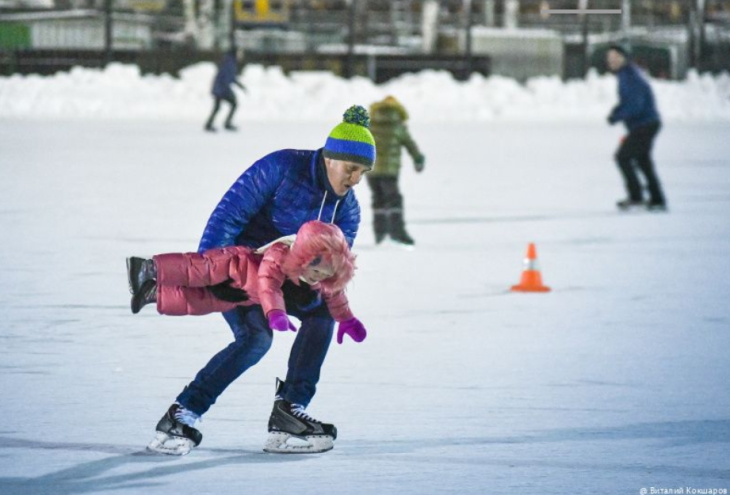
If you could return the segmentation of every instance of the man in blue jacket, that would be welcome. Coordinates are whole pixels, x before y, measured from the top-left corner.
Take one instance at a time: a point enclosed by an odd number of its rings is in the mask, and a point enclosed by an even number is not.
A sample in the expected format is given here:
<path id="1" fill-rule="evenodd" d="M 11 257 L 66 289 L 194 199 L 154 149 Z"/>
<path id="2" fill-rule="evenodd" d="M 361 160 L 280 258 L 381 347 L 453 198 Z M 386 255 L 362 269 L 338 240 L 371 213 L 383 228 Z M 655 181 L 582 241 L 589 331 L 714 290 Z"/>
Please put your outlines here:
<path id="1" fill-rule="evenodd" d="M 364 107 L 352 106 L 345 114 L 344 121 L 332 130 L 323 148 L 316 150 L 280 150 L 263 157 L 244 172 L 225 194 L 213 212 L 205 228 L 198 251 L 234 245 L 259 247 L 283 236 L 295 234 L 305 222 L 317 219 L 339 225 L 351 246 L 358 231 L 360 220 L 360 207 L 352 189 L 372 167 L 375 160 L 375 142 L 369 130 L 369 117 Z M 278 381 L 274 407 L 269 422 L 270 435 L 265 450 L 269 452 L 304 453 L 327 451 L 332 448 L 336 433 L 334 425 L 320 422 L 303 412 L 315 393 L 320 373 L 333 333 L 334 321 L 319 294 L 303 282 L 298 286 L 288 281 L 283 287 L 287 312 L 302 321 L 291 350 L 286 381 Z M 272 344 L 272 327 L 260 305 L 238 307 L 223 314 L 234 335 L 234 341 L 214 356 L 182 392 L 157 425 L 157 434 L 148 449 L 169 454 L 184 455 L 201 442 L 202 435 L 193 425 L 213 404 L 226 387 L 264 356 Z M 246 299 L 245 293 L 222 283 L 213 289 L 215 296 L 226 301 L 240 302 Z M 299 446 L 286 441 L 292 437 L 304 440 Z"/>
<path id="2" fill-rule="evenodd" d="M 653 211 L 666 211 L 666 202 L 651 156 L 653 142 L 661 127 L 661 123 L 651 88 L 636 66 L 630 62 L 628 54 L 624 48 L 619 45 L 612 45 L 607 52 L 607 63 L 609 70 L 617 76 L 618 80 L 619 103 L 607 118 L 611 125 L 623 121 L 628 131 L 615 156 L 619 168 L 625 181 L 628 197 L 616 204 L 621 209 L 628 209 L 636 207 L 644 207 Z M 644 202 L 642 188 L 634 167 L 639 168 L 646 180 L 649 197 L 648 202 Z"/>
<path id="3" fill-rule="evenodd" d="M 243 51 L 230 50 L 225 55 L 218 69 L 211 92 L 214 98 L 214 106 L 205 126 L 205 130 L 211 132 L 216 132 L 214 125 L 214 120 L 220 108 L 222 100 L 228 102 L 230 106 L 229 113 L 225 121 L 225 129 L 232 131 L 238 130 L 231 122 L 237 107 L 237 102 L 235 94 L 230 86 L 234 84 L 245 91 L 245 86 L 238 80 L 237 75 L 243 60 Z"/>

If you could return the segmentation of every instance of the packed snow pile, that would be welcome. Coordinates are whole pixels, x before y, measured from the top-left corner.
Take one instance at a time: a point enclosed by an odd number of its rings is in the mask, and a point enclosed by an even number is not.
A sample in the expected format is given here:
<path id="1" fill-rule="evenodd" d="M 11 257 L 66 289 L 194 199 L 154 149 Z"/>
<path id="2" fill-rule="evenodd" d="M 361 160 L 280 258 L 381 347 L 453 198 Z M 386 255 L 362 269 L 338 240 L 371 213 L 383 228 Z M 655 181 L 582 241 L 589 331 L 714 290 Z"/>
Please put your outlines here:
<path id="1" fill-rule="evenodd" d="M 367 105 L 390 94 L 401 99 L 411 113 L 412 119 L 421 122 L 445 121 L 462 122 L 500 120 L 523 121 L 594 121 L 604 119 L 617 100 L 616 81 L 613 76 L 591 73 L 585 80 L 563 81 L 555 77 L 533 78 L 524 84 L 499 76 L 484 77 L 475 73 L 468 81 L 460 82 L 444 71 L 428 71 L 405 75 L 379 86 L 362 76 L 347 80 L 326 72 L 297 72 L 286 75 L 281 68 L 247 65 L 241 73 L 241 79 L 248 91 L 244 93 L 236 88 L 240 109 L 239 119 L 255 121 L 328 121 L 353 103 Z M 184 69 L 178 78 L 167 75 L 142 75 L 138 67 L 114 63 L 102 70 L 78 67 L 52 76 L 18 75 L 0 78 L 0 118 L 118 119 L 130 120 L 147 119 L 204 121 L 213 104 L 210 91 L 216 68 L 213 63 L 200 63 Z M 730 121 L 730 75 L 691 74 L 684 82 L 651 80 L 664 121 Z"/>

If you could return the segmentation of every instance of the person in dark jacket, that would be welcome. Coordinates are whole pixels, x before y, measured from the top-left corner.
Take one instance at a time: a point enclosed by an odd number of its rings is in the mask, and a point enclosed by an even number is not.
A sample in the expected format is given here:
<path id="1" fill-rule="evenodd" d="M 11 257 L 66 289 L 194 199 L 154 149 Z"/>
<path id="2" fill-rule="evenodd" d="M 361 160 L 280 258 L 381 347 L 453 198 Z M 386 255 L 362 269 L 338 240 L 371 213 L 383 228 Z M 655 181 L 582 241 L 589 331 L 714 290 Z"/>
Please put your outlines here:
<path id="1" fill-rule="evenodd" d="M 370 108 L 372 122 L 371 129 L 378 148 L 378 155 L 373 171 L 366 177 L 372 193 L 373 223 L 376 243 L 380 243 L 389 235 L 394 242 L 409 246 L 415 243 L 405 228 L 403 199 L 398 185 L 402 148 L 407 150 L 413 160 L 416 171 L 422 173 L 425 163 L 425 158 L 407 128 L 408 113 L 401 103 L 392 96 L 388 96 L 383 100 L 372 104 Z"/>
<path id="2" fill-rule="evenodd" d="M 360 207 L 352 189 L 372 167 L 375 160 L 375 142 L 369 130 L 369 116 L 364 107 L 354 106 L 345 111 L 344 120 L 331 131 L 322 149 L 315 150 L 279 150 L 261 158 L 243 173 L 225 194 L 212 213 L 203 233 L 198 252 L 230 246 L 260 247 L 280 238 L 294 234 L 308 221 L 319 220 L 337 225 L 351 247 L 357 234 L 360 221 Z M 290 354 L 287 376 L 284 382 L 277 381 L 277 393 L 269 424 L 270 436 L 265 448 L 266 452 L 322 452 L 332 448 L 336 433 L 335 425 L 319 422 L 303 412 L 315 393 L 321 370 L 333 333 L 334 320 L 320 294 L 302 280 L 299 285 L 286 281 L 282 287 L 287 313 L 302 321 Z M 195 422 L 210 408 L 229 385 L 264 356 L 272 344 L 272 328 L 260 305 L 239 306 L 222 314 L 234 334 L 234 341 L 214 356 L 181 393 L 157 425 L 157 435 L 148 448 L 154 451 L 177 455 L 185 454 L 200 443 L 202 436 L 194 427 Z M 247 294 L 225 282 L 207 289 L 222 301 L 242 302 Z M 292 445 L 286 441 L 293 436 L 303 439 L 308 445 Z"/>
<path id="3" fill-rule="evenodd" d="M 205 126 L 205 130 L 211 132 L 215 132 L 214 120 L 220 108 L 222 100 L 228 102 L 230 106 L 229 113 L 225 121 L 225 129 L 233 131 L 238 129 L 233 125 L 232 120 L 237 107 L 237 99 L 231 87 L 234 84 L 245 91 L 245 86 L 238 80 L 237 75 L 240 69 L 240 65 L 243 60 L 243 51 L 230 50 L 225 55 L 220 65 L 213 83 L 212 91 L 211 92 L 214 98 L 214 106 Z"/>
<path id="4" fill-rule="evenodd" d="M 660 117 L 656 107 L 653 93 L 649 84 L 636 65 L 630 61 L 627 51 L 619 45 L 612 45 L 607 52 L 607 67 L 618 77 L 618 90 L 620 101 L 608 117 L 608 121 L 611 125 L 623 121 L 628 131 L 628 135 L 623 140 L 615 156 L 620 171 L 624 179 L 628 197 L 618 202 L 617 206 L 621 209 L 628 209 L 641 206 L 654 211 L 666 211 L 666 200 L 652 160 L 651 154 L 654 141 L 661 127 Z M 642 188 L 636 173 L 636 166 L 641 171 L 646 180 L 649 197 L 648 202 L 644 202 Z"/>

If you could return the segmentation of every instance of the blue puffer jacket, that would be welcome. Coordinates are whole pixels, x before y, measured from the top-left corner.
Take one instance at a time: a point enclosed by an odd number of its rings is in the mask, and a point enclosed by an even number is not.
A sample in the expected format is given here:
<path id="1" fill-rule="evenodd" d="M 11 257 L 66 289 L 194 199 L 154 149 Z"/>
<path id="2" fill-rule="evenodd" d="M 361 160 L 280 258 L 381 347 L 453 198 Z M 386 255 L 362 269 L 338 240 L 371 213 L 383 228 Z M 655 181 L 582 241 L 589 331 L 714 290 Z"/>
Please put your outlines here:
<path id="1" fill-rule="evenodd" d="M 608 120 L 612 123 L 623 121 L 626 127 L 630 131 L 649 124 L 660 121 L 653 94 L 649 84 L 634 64 L 628 63 L 617 73 L 618 81 L 618 89 L 620 101 L 611 114 Z"/>
<path id="2" fill-rule="evenodd" d="M 322 150 L 294 150 L 288 149 L 274 152 L 260 159 L 244 172 L 225 194 L 211 215 L 200 242 L 198 251 L 202 252 L 212 248 L 239 245 L 257 248 L 285 235 L 295 234 L 305 222 L 318 219 L 327 222 L 333 221 L 340 227 L 351 247 L 356 236 L 360 220 L 360 208 L 354 192 L 350 190 L 342 197 L 337 196 L 329 183 L 321 156 Z"/>
<path id="3" fill-rule="evenodd" d="M 214 81 L 212 89 L 212 94 L 217 97 L 222 98 L 232 92 L 230 85 L 235 83 L 238 69 L 235 53 L 229 51 L 225 56 L 220 66 Z"/>

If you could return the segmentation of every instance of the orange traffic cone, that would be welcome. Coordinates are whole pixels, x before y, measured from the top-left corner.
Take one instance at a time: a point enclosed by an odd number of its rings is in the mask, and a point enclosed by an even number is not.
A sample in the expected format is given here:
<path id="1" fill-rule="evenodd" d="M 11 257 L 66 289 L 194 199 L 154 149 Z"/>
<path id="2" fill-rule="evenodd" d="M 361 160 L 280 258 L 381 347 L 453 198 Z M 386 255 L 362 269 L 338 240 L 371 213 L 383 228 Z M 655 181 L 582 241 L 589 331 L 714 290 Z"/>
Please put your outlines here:
<path id="1" fill-rule="evenodd" d="M 537 260 L 536 249 L 534 243 L 530 243 L 528 246 L 527 255 L 524 261 L 525 267 L 522 274 L 521 280 L 519 285 L 512 286 L 511 291 L 529 292 L 550 292 L 550 288 L 542 284 L 541 274 L 538 267 Z"/>

